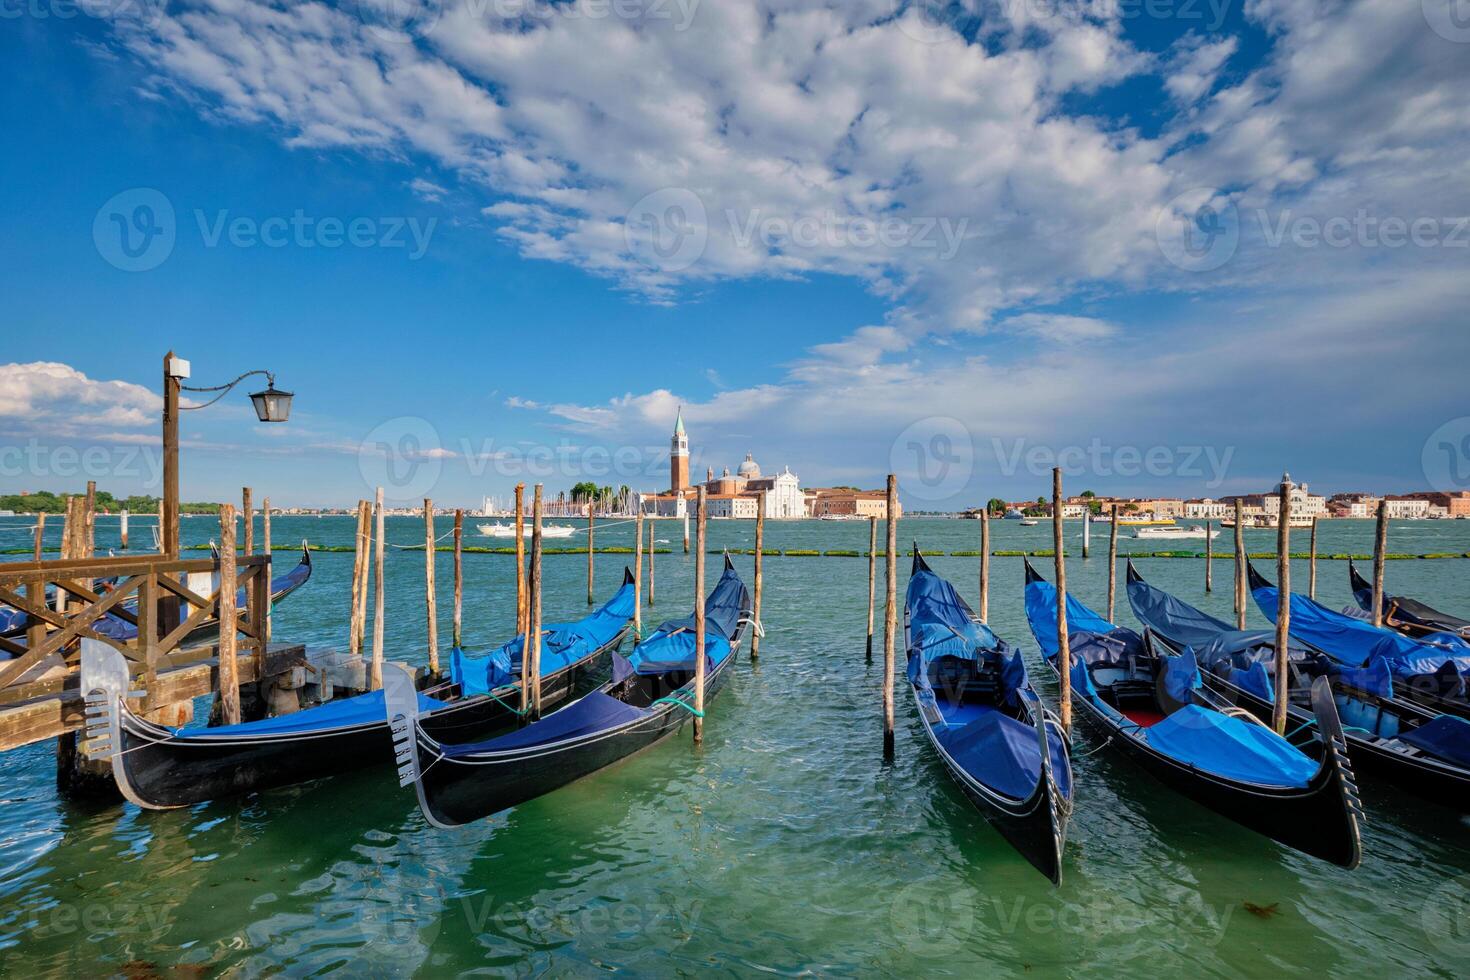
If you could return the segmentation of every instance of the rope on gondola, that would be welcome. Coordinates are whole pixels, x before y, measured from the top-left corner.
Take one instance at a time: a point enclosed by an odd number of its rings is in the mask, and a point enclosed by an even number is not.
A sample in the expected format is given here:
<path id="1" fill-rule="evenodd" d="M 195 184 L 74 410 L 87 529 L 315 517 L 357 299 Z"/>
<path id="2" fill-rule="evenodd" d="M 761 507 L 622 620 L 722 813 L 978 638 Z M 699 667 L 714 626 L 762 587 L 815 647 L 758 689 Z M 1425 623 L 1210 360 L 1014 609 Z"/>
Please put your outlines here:
<path id="1" fill-rule="evenodd" d="M 1071 758 L 1085 759 L 1099 752 L 1110 744 L 1113 740 L 1113 736 L 1109 735 L 1102 744 L 1087 752 L 1080 755 L 1071 756 Z"/>
<path id="2" fill-rule="evenodd" d="M 704 710 L 697 709 L 684 701 L 674 697 L 664 697 L 651 702 L 651 706 L 666 703 L 678 706 L 686 710 L 696 717 L 703 718 L 705 714 Z"/>

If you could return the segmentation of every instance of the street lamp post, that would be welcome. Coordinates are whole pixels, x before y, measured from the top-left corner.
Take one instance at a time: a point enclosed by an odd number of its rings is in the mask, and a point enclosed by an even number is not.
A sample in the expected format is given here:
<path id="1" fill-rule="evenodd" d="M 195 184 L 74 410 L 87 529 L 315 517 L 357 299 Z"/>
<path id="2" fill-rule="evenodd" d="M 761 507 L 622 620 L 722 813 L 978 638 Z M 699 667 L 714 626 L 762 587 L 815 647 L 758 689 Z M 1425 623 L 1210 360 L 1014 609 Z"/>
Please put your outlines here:
<path id="1" fill-rule="evenodd" d="M 190 377 L 190 363 L 170 352 L 164 357 L 163 464 L 163 508 L 161 544 L 165 557 L 176 560 L 180 553 L 179 518 L 179 418 L 181 391 L 209 393 L 218 392 L 214 399 L 187 409 L 201 409 L 216 403 L 244 379 L 263 374 L 268 380 L 267 389 L 249 395 L 260 422 L 284 422 L 288 420 L 294 393 L 276 390 L 273 373 L 262 370 L 248 371 L 224 385 L 208 387 L 190 387 L 182 383 Z"/>

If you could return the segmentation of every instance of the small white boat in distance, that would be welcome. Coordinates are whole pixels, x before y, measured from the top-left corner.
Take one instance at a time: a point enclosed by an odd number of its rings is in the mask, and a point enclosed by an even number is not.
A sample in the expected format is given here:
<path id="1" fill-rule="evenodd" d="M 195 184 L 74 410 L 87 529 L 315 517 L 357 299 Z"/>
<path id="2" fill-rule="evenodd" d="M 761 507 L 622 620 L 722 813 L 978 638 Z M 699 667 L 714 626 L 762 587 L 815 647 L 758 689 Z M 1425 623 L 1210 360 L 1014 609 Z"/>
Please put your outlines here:
<path id="1" fill-rule="evenodd" d="M 477 525 L 480 535 L 496 538 L 515 538 L 515 532 L 514 525 L 495 523 Z M 543 538 L 570 538 L 578 529 L 572 526 L 556 525 L 543 525 L 542 532 Z M 534 529 L 531 521 L 525 521 L 522 537 L 528 538 L 533 536 Z"/>
<path id="2" fill-rule="evenodd" d="M 1021 520 L 1025 515 L 1018 509 L 1014 508 L 1010 508 L 1005 511 L 1002 519 L 1009 520 Z"/>
<path id="3" fill-rule="evenodd" d="M 1039 520 L 1035 518 L 1023 517 L 1018 524 L 1023 527 L 1029 527 L 1039 525 Z"/>
<path id="4" fill-rule="evenodd" d="M 1219 529 L 1209 528 L 1196 525 L 1187 527 L 1179 526 L 1147 526 L 1138 528 L 1134 533 L 1134 538 L 1173 539 L 1214 538 L 1220 535 Z"/>

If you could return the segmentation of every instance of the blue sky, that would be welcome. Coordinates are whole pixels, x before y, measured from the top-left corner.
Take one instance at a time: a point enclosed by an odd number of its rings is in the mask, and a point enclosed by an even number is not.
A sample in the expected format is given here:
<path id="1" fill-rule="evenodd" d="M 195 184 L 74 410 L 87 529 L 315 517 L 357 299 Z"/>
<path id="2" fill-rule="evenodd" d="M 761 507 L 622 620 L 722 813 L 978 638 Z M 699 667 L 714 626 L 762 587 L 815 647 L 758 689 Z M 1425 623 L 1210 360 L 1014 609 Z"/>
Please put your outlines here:
<path id="1" fill-rule="evenodd" d="M 328 4 L 162 0 L 72 6 L 38 2 L 5 7 L 0 118 L 11 151 L 0 157 L 6 349 L 0 391 L 0 487 L 70 489 L 86 477 L 61 448 L 99 447 L 88 472 L 114 491 L 152 490 L 160 355 L 174 347 L 207 385 L 262 366 L 300 395 L 289 426 L 254 424 L 242 392 L 185 419 L 187 498 L 230 498 L 247 482 L 282 504 L 350 503 L 387 475 L 390 493 L 465 504 L 539 477 L 553 493 L 581 479 L 659 490 L 673 412 L 683 403 L 699 467 L 733 465 L 749 450 L 768 468 L 789 465 L 809 484 L 873 484 L 896 469 L 911 507 L 1041 494 L 1058 459 L 1075 489 L 1211 494 L 1261 488 L 1283 468 L 1323 489 L 1459 489 L 1470 445 L 1463 395 L 1470 247 L 1469 111 L 1470 39 L 1447 0 L 1158 0 L 1157 4 L 1018 1 L 915 5 L 886 2 L 639 3 L 625 19 L 592 2 L 552 7 L 511 0 Z M 556 460 L 527 476 L 526 453 Z M 1384 220 L 1418 230 L 1399 243 Z"/>

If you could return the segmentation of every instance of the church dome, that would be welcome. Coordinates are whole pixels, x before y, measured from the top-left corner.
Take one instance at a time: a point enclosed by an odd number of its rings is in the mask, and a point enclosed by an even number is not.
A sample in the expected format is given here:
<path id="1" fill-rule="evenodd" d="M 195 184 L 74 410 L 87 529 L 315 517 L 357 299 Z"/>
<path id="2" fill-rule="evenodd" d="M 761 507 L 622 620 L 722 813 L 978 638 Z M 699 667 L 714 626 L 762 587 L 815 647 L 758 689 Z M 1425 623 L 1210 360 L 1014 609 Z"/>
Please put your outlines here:
<path id="1" fill-rule="evenodd" d="M 743 478 L 748 479 L 758 479 L 761 475 L 761 471 L 759 465 L 754 461 L 751 453 L 747 453 L 744 460 L 740 465 L 738 469 L 738 475 Z"/>

